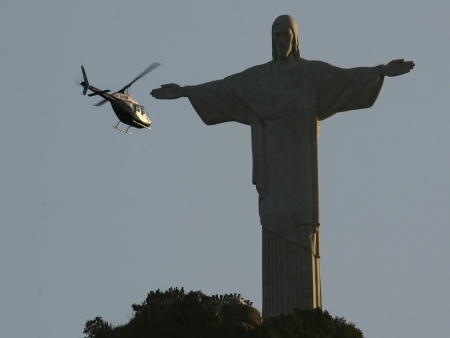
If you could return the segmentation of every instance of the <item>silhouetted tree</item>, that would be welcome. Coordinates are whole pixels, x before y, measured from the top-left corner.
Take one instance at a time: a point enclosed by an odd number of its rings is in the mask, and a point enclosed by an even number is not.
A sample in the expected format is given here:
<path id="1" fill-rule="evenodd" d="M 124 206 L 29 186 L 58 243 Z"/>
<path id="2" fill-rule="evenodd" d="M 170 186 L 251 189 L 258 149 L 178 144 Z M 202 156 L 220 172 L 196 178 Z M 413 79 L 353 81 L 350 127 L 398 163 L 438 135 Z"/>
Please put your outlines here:
<path id="1" fill-rule="evenodd" d="M 237 338 L 364 338 L 362 332 L 351 323 L 347 323 L 344 318 L 333 317 L 327 312 L 320 309 L 310 310 L 296 310 L 293 314 L 280 317 L 276 320 L 266 321 L 260 326 L 252 330 L 247 331 L 243 326 L 229 327 L 215 315 L 218 297 L 209 297 L 199 291 L 195 292 L 191 291 L 172 303 L 166 304 L 147 300 L 140 304 L 132 304 L 133 316 L 127 324 L 113 327 L 100 317 L 87 321 L 83 332 L 86 338 L 146 338 L 150 337 L 173 338 L 188 338 L 192 337 L 199 338 L 205 337 L 226 338 L 230 337 Z"/>
<path id="2" fill-rule="evenodd" d="M 83 333 L 85 334 L 85 338 L 108 338 L 111 332 L 112 332 L 112 328 L 111 324 L 107 323 L 108 322 L 103 321 L 102 317 L 97 317 L 93 320 L 88 320 L 85 325 L 85 327 Z"/>

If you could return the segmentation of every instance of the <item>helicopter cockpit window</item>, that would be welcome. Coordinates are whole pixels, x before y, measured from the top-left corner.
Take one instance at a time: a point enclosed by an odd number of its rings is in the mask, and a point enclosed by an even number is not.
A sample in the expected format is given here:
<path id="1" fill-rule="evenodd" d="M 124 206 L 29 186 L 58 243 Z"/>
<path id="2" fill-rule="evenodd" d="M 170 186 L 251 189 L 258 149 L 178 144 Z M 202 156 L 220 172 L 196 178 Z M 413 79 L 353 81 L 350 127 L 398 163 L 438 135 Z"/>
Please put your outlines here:
<path id="1" fill-rule="evenodd" d="M 141 106 L 141 111 L 142 115 L 146 115 L 146 110 L 144 106 Z"/>
<path id="2" fill-rule="evenodd" d="M 139 112 L 141 112 L 140 107 L 141 106 L 135 105 L 134 108 L 135 108 L 135 112 L 141 113 Z"/>

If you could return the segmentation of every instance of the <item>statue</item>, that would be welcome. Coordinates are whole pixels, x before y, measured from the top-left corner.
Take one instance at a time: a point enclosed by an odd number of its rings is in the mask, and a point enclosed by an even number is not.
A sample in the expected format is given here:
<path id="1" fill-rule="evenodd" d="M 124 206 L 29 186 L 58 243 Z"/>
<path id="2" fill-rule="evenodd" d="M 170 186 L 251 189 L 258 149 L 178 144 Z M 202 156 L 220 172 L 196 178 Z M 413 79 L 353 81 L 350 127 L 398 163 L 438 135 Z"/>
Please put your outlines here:
<path id="1" fill-rule="evenodd" d="M 158 99 L 175 99 L 186 96 L 202 120 L 208 125 L 234 121 L 251 126 L 253 165 L 253 182 L 259 195 L 259 211 L 262 228 L 263 300 L 263 317 L 275 317 L 292 313 L 295 308 L 310 309 L 322 306 L 320 267 L 319 187 L 317 141 L 321 121 L 339 112 L 371 107 L 375 103 L 385 76 L 393 77 L 407 73 L 414 67 L 413 61 L 395 60 L 385 65 L 344 69 L 318 61 L 311 61 L 301 58 L 296 21 L 288 15 L 281 15 L 272 24 L 272 61 L 248 69 L 220 80 L 199 85 L 182 87 L 175 84 L 167 84 L 151 91 L 151 95 Z"/>

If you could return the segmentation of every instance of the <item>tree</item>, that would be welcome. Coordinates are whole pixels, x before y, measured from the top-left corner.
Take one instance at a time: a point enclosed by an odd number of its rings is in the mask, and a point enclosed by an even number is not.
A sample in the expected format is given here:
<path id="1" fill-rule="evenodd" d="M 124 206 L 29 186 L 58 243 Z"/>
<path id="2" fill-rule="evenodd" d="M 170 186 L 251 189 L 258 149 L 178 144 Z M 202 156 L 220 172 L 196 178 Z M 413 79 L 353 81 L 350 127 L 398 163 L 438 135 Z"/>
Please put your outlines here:
<path id="1" fill-rule="evenodd" d="M 230 326 L 226 321 L 222 321 L 216 316 L 217 298 L 207 296 L 199 291 L 192 291 L 170 303 L 161 303 L 147 300 L 140 304 L 132 304 L 133 316 L 127 324 L 113 327 L 100 317 L 87 321 L 83 332 L 86 338 L 143 338 L 151 337 L 176 338 L 180 337 L 187 338 L 208 338 L 212 337 L 221 338 L 231 337 L 236 338 L 364 338 L 362 332 L 352 323 L 347 323 L 345 319 L 340 317 L 332 317 L 329 313 L 318 308 L 313 310 L 296 310 L 290 315 L 284 315 L 275 320 L 266 321 L 260 326 L 250 330 L 238 325 Z"/>
<path id="2" fill-rule="evenodd" d="M 85 325 L 85 327 L 83 333 L 86 335 L 85 338 L 109 338 L 109 333 L 113 330 L 112 325 L 104 321 L 103 321 L 102 317 L 97 317 L 93 320 L 88 320 Z"/>

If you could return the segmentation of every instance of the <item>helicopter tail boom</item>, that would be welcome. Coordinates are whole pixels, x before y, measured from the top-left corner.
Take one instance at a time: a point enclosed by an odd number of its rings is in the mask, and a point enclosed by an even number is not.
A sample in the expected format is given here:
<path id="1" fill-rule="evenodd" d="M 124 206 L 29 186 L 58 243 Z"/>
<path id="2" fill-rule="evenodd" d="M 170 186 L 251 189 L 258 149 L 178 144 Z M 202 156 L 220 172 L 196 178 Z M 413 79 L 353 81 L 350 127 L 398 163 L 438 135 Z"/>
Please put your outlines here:
<path id="1" fill-rule="evenodd" d="M 117 98 L 109 94 L 106 94 L 111 91 L 109 90 L 101 90 L 95 87 L 90 85 L 88 80 L 87 77 L 84 66 L 81 66 L 82 71 L 84 80 L 83 82 L 79 82 L 80 85 L 83 86 L 83 95 L 86 95 L 87 91 L 90 90 L 93 92 L 87 95 L 91 97 L 97 95 L 102 97 L 105 101 L 104 102 L 108 101 L 112 102 L 116 102 Z"/>
<path id="2" fill-rule="evenodd" d="M 83 91 L 83 95 L 87 95 L 86 94 L 89 88 L 89 82 L 87 78 L 86 72 L 85 71 L 84 66 L 81 66 L 82 71 L 83 75 L 84 81 L 82 84 L 84 87 Z"/>

